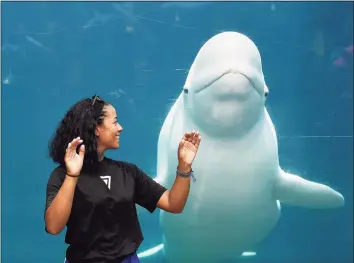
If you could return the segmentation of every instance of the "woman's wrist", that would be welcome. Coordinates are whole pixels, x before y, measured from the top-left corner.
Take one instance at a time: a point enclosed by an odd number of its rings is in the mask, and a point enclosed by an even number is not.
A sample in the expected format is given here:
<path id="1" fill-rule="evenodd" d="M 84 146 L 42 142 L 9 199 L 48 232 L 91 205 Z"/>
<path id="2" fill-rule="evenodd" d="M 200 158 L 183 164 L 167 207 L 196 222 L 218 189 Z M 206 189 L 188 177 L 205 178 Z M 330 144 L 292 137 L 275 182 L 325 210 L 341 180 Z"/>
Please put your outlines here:
<path id="1" fill-rule="evenodd" d="M 66 179 L 70 181 L 77 182 L 77 181 L 79 177 L 80 176 L 74 176 L 66 174 Z"/>
<path id="2" fill-rule="evenodd" d="M 191 165 L 186 164 L 182 162 L 179 162 L 178 165 L 177 170 L 182 173 L 186 174 L 190 173 L 192 169 Z"/>
<path id="3" fill-rule="evenodd" d="M 80 174 L 71 174 L 67 172 L 66 174 L 67 176 L 76 178 L 80 176 Z"/>

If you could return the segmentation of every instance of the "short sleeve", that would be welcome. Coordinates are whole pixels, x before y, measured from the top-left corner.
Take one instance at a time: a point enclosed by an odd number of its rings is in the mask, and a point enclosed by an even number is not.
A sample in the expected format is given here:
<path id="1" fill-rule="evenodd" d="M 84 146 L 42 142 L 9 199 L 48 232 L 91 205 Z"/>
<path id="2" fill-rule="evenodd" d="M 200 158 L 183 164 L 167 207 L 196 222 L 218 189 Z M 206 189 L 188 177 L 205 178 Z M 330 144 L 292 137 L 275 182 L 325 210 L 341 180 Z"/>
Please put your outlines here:
<path id="1" fill-rule="evenodd" d="M 64 181 L 66 172 L 64 168 L 60 166 L 56 168 L 55 168 L 51 174 L 51 175 L 48 181 L 46 189 L 46 194 L 45 213 L 53 201 L 62 185 Z"/>
<path id="2" fill-rule="evenodd" d="M 159 200 L 163 194 L 167 189 L 155 181 L 140 169 L 134 165 L 135 181 L 135 202 L 146 209 L 151 213 L 155 211 L 157 204 Z"/>

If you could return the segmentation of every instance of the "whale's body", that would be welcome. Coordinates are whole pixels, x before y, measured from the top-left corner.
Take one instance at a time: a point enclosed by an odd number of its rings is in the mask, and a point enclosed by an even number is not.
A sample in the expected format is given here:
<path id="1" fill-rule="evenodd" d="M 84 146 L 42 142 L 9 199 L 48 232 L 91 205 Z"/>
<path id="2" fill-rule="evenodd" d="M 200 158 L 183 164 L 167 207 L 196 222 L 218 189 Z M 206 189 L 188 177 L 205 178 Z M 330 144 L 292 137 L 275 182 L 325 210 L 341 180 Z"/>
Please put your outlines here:
<path id="1" fill-rule="evenodd" d="M 161 130 L 158 143 L 157 181 L 169 188 L 173 185 L 177 163 L 177 146 L 185 132 L 196 130 L 200 132 L 202 139 L 197 155 L 193 163 L 193 169 L 197 181 L 192 183 L 188 200 L 184 210 L 181 214 L 171 214 L 161 210 L 160 220 L 163 236 L 165 259 L 167 263 L 217 263 L 236 258 L 245 251 L 254 249 L 270 232 L 276 225 L 280 215 L 280 202 L 310 208 L 331 208 L 343 205 L 344 201 L 342 195 L 325 185 L 308 181 L 296 175 L 285 172 L 279 164 L 277 138 L 273 123 L 264 105 L 268 89 L 263 76 L 260 54 L 256 46 L 248 37 L 236 32 L 224 32 L 209 39 L 199 51 L 191 67 L 183 90 L 167 115 Z"/>

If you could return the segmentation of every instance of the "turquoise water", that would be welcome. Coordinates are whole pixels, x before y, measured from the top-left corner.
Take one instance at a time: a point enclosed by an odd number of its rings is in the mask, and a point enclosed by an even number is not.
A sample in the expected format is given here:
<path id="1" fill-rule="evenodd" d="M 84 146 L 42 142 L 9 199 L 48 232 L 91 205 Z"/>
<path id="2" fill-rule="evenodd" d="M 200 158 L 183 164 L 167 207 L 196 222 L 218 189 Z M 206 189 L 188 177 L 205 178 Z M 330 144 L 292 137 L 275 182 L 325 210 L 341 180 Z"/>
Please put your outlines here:
<path id="1" fill-rule="evenodd" d="M 58 236 L 51 236 L 45 233 L 43 216 L 45 189 L 49 174 L 55 165 L 47 156 L 47 143 L 58 122 L 68 107 L 79 99 L 97 94 L 115 105 L 124 129 L 120 150 L 109 152 L 110 157 L 135 163 L 153 177 L 156 172 L 157 140 L 162 123 L 169 109 L 181 91 L 190 66 L 196 54 L 205 41 L 217 33 L 227 30 L 239 31 L 252 38 L 261 52 L 265 77 L 270 91 L 267 106 L 278 133 L 280 161 L 283 167 L 294 169 L 308 179 L 325 183 L 340 191 L 346 199 L 345 207 L 336 210 L 316 211 L 284 206 L 277 228 L 259 245 L 257 256 L 241 259 L 246 262 L 353 262 L 353 228 L 353 171 L 352 167 L 353 99 L 353 2 L 279 3 L 275 2 L 193 3 L 151 2 L 100 3 L 78 2 L 34 3 L 2 2 L 1 6 L 2 142 L 2 165 L 1 200 L 2 216 L 1 243 L 3 263 L 63 262 L 65 253 L 64 232 Z M 143 214 L 140 219 L 145 239 L 139 250 L 143 252 L 162 243 L 157 210 L 153 215 Z M 148 257 L 142 257 L 142 263 L 164 263 L 161 251 Z"/>

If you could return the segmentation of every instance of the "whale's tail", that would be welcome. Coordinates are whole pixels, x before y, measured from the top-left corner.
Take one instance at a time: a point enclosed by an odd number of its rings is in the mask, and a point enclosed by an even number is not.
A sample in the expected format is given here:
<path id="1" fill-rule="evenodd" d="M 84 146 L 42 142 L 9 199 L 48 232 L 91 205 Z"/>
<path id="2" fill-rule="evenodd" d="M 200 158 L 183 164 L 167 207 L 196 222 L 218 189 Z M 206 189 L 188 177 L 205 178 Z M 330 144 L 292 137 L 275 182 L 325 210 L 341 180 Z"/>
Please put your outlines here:
<path id="1" fill-rule="evenodd" d="M 277 181 L 274 187 L 273 197 L 278 200 L 282 203 L 306 208 L 317 209 L 325 209 L 336 208 L 344 206 L 344 198 L 341 194 L 330 187 L 326 185 L 310 181 L 300 177 L 300 176 L 294 174 L 288 173 L 280 169 L 279 170 Z"/>

